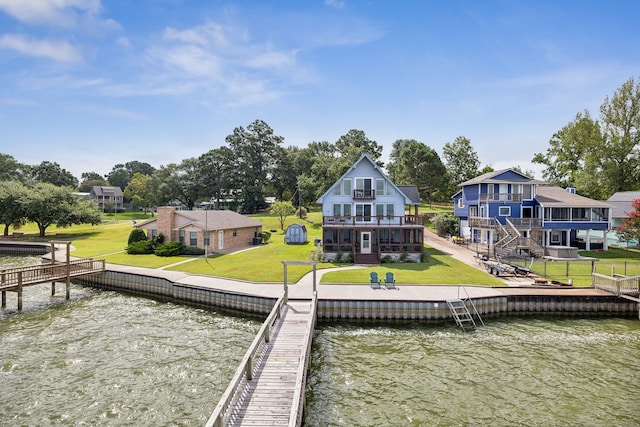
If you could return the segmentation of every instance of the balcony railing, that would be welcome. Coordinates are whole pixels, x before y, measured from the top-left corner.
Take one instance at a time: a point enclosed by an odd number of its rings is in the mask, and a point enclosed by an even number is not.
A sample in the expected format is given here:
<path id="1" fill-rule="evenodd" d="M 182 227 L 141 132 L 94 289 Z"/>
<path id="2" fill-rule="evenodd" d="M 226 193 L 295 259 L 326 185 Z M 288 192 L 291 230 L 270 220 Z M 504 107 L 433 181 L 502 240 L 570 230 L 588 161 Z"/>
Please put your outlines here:
<path id="1" fill-rule="evenodd" d="M 535 229 L 542 228 L 542 218 L 507 218 L 517 229 L 522 230 Z M 492 217 L 469 217 L 469 225 L 472 227 L 477 228 L 494 229 L 497 225 L 496 223 L 497 219 Z"/>
<path id="2" fill-rule="evenodd" d="M 479 202 L 483 203 L 490 202 L 521 202 L 523 199 L 523 193 L 483 193 L 479 195 Z"/>
<path id="3" fill-rule="evenodd" d="M 375 190 L 356 189 L 354 190 L 353 191 L 353 198 L 355 199 L 366 200 L 375 199 Z"/>
<path id="4" fill-rule="evenodd" d="M 398 226 L 415 225 L 422 225 L 422 217 L 417 215 L 389 216 L 357 216 L 323 216 L 323 225 L 347 226 L 364 225 L 376 225 L 380 226 L 385 225 L 394 225 Z"/>

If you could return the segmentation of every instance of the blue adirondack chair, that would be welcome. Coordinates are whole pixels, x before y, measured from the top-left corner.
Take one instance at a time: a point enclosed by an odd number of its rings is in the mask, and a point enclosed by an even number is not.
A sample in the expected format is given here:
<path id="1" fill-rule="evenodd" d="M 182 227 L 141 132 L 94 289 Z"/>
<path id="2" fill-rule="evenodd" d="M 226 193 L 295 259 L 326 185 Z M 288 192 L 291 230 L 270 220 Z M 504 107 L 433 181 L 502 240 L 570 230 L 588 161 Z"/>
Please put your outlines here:
<path id="1" fill-rule="evenodd" d="M 375 289 L 379 289 L 381 286 L 381 281 L 378 277 L 378 276 L 376 272 L 371 272 L 370 275 L 370 286 Z"/>
<path id="2" fill-rule="evenodd" d="M 396 289 L 395 284 L 396 280 L 395 282 L 394 274 L 391 272 L 387 272 L 385 278 L 385 287 L 388 289 Z"/>

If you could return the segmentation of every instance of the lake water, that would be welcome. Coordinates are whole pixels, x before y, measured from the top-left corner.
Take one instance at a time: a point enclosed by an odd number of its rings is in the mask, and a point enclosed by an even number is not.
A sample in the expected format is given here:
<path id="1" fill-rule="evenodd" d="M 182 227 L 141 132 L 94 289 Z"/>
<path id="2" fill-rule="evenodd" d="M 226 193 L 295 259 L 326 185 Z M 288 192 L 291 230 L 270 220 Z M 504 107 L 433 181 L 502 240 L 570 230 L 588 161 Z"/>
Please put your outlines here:
<path id="1" fill-rule="evenodd" d="M 640 426 L 640 321 L 632 319 L 489 319 L 486 327 L 465 335 L 452 326 L 363 327 L 345 324 L 320 325 L 315 336 L 307 390 L 306 426 Z M 215 312 L 87 288 L 73 286 L 70 301 L 65 300 L 62 284 L 57 297 L 50 298 L 50 285 L 25 288 L 23 313 L 15 311 L 15 293 L 8 293 L 8 308 L 0 311 L 0 426 L 95 426 L 202 426 L 213 410 L 260 325 L 255 319 L 229 316 Z M 8 257 L 0 257 L 2 267 L 12 262 Z"/>

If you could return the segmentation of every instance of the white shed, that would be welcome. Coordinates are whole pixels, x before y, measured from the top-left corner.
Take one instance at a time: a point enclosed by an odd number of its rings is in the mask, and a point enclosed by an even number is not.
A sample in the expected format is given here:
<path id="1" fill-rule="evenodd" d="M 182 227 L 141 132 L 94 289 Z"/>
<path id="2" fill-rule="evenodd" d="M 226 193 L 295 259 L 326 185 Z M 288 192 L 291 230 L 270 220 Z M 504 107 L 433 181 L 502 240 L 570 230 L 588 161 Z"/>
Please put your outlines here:
<path id="1" fill-rule="evenodd" d="M 285 244 L 302 244 L 307 243 L 307 231 L 305 225 L 297 223 L 289 226 L 286 231 L 285 236 Z"/>

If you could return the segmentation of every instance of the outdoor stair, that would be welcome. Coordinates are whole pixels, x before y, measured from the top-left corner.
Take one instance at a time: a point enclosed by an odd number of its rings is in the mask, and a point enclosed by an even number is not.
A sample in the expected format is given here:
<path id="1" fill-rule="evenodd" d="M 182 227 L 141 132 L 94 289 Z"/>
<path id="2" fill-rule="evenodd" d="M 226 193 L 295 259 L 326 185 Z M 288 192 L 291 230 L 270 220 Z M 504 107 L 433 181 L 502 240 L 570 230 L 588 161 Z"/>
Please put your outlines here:
<path id="1" fill-rule="evenodd" d="M 456 323 L 463 331 L 472 330 L 476 329 L 476 324 L 474 319 L 467 307 L 466 303 L 460 299 L 451 299 L 446 301 Z M 480 321 L 482 320 L 474 305 L 474 310 Z"/>

